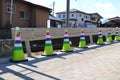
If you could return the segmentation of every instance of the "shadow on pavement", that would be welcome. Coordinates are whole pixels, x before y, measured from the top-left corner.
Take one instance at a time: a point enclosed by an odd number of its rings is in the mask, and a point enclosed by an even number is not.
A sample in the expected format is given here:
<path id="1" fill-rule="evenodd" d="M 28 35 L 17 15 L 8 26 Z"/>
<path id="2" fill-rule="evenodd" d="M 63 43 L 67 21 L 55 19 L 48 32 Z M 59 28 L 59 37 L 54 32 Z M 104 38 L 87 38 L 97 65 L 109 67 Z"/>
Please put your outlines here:
<path id="1" fill-rule="evenodd" d="M 52 75 L 50 75 L 37 71 L 37 66 L 32 65 L 39 62 L 40 62 L 49 60 L 54 58 L 67 59 L 63 57 L 68 55 L 75 54 L 84 54 L 81 52 L 87 51 L 85 50 L 90 50 L 98 48 L 103 47 L 114 44 L 119 43 L 117 42 L 113 42 L 115 43 L 111 43 L 103 45 L 98 45 L 84 49 L 76 50 L 75 51 L 66 53 L 64 52 L 57 55 L 56 56 L 44 57 L 39 58 L 33 57 L 31 57 L 35 59 L 33 60 L 28 61 L 26 62 L 16 63 L 8 62 L 10 63 L 1 64 L 0 69 L 1 73 L 0 71 L 0 77 L 5 74 L 8 73 L 12 73 L 10 74 L 16 75 L 16 76 L 26 80 L 34 80 L 34 79 L 28 76 L 26 75 L 28 74 L 23 74 L 20 72 L 16 70 L 9 68 L 9 66 L 16 66 L 22 68 L 31 72 L 33 72 L 39 75 L 41 75 L 45 77 L 50 78 L 52 80 L 61 80 L 57 78 Z M 0 78 L 0 80 L 5 80 L 2 78 Z M 33 67 L 35 69 L 29 68 L 30 67 Z M 25 65 L 29 66 L 29 67 L 24 66 L 23 65 Z M 21 65 L 19 64 L 23 64 Z"/>

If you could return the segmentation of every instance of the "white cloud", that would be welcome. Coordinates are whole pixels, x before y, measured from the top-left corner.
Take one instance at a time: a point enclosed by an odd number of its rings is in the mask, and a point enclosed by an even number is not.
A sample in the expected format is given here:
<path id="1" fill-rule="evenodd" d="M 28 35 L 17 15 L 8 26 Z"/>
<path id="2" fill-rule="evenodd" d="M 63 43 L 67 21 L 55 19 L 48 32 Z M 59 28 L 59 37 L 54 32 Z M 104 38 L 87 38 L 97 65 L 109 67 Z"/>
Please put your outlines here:
<path id="1" fill-rule="evenodd" d="M 98 2 L 97 4 L 96 2 L 96 7 L 103 9 L 105 11 L 112 12 L 116 11 L 116 9 L 112 3 L 106 3 Z"/>
<path id="2" fill-rule="evenodd" d="M 107 3 L 97 2 L 95 6 L 96 6 L 97 9 L 104 18 L 109 18 L 114 17 L 118 15 L 117 12 L 117 10 L 113 4 L 109 2 Z"/>

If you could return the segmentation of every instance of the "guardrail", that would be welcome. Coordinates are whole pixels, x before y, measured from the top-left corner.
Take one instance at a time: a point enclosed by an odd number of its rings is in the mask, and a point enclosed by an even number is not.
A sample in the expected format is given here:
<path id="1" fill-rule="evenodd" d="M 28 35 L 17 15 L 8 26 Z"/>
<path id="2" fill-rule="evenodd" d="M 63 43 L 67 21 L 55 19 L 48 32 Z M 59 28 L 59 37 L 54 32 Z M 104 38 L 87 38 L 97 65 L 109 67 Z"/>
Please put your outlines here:
<path id="1" fill-rule="evenodd" d="M 105 35 L 107 38 L 107 31 L 111 29 L 112 33 L 113 36 L 115 33 L 116 28 L 50 28 L 49 31 L 50 29 L 51 37 L 52 39 L 61 38 L 65 37 L 64 36 L 64 30 L 67 29 L 68 31 L 69 37 L 71 37 L 80 36 L 80 32 L 83 31 L 85 32 L 85 35 L 89 36 L 90 40 L 90 44 L 93 44 L 93 39 L 92 35 L 94 35 L 98 34 L 98 30 L 102 30 L 104 36 Z M 31 54 L 30 41 L 39 40 L 44 40 L 45 38 L 46 28 L 21 28 L 21 34 L 22 36 L 21 37 L 22 41 L 25 41 L 26 53 L 27 51 L 28 56 L 31 56 Z M 15 30 L 16 29 L 12 28 L 12 37 L 13 41 L 15 37 Z M 4 51 L 3 47 L 2 50 Z"/>

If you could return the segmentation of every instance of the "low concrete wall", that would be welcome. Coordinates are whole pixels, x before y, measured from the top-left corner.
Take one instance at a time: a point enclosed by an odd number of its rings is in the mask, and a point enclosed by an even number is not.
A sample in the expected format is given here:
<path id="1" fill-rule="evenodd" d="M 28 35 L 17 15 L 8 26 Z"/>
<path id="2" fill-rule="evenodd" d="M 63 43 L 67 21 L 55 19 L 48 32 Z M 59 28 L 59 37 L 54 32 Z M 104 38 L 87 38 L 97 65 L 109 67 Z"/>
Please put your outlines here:
<path id="1" fill-rule="evenodd" d="M 110 29 L 111 29 L 112 33 L 113 36 L 115 34 L 115 30 L 117 29 L 114 28 L 50 28 L 49 31 L 50 29 L 51 37 L 52 39 L 63 38 L 64 36 L 64 30 L 67 29 L 68 31 L 69 37 L 78 37 L 80 36 L 80 32 L 83 31 L 85 32 L 85 36 L 89 36 L 86 38 L 89 40 L 90 44 L 92 44 L 97 40 L 94 40 L 95 37 L 93 36 L 98 34 L 98 30 L 102 30 L 104 37 L 105 38 L 106 38 L 107 34 L 107 31 Z M 30 55 L 31 57 L 31 50 L 30 41 L 41 40 L 45 40 L 45 38 L 46 28 L 21 28 L 21 36 L 22 34 L 21 38 L 23 42 L 24 40 L 25 44 L 26 51 L 29 57 Z M 12 50 L 13 42 L 13 41 L 15 37 L 14 38 L 15 34 L 15 30 L 16 29 L 12 28 L 12 38 L 13 40 L 10 40 L 11 42 L 8 41 L 8 43 L 12 43 L 12 45 L 8 46 L 7 44 L 5 49 L 5 46 L 3 45 L 4 41 L 5 40 L 1 41 L 0 47 L 1 46 L 2 46 L 1 49 L 2 52 L 6 51 L 7 47 L 9 49 L 7 50 Z M 74 41 L 75 40 L 71 41 L 74 42 Z M 105 41 L 105 39 L 103 40 Z"/>
<path id="2" fill-rule="evenodd" d="M 4 57 L 8 56 L 12 54 L 13 44 L 14 46 L 14 41 L 11 39 L 0 39 L 0 57 Z"/>
<path id="3" fill-rule="evenodd" d="M 106 32 L 110 29 L 112 30 L 112 34 L 114 34 L 115 30 L 115 28 L 53 28 L 48 29 L 50 30 L 51 36 L 52 39 L 57 38 L 63 38 L 64 36 L 64 30 L 67 29 L 69 34 L 69 37 L 80 36 L 80 31 L 82 31 L 82 29 L 85 33 L 85 35 L 93 35 L 98 34 L 98 30 L 102 30 L 103 34 L 104 35 L 108 33 Z M 21 32 L 22 38 L 23 41 L 28 40 L 32 41 L 33 40 L 40 40 L 45 39 L 46 28 L 21 28 Z M 15 30 L 13 27 L 12 32 L 12 39 L 14 39 Z"/>

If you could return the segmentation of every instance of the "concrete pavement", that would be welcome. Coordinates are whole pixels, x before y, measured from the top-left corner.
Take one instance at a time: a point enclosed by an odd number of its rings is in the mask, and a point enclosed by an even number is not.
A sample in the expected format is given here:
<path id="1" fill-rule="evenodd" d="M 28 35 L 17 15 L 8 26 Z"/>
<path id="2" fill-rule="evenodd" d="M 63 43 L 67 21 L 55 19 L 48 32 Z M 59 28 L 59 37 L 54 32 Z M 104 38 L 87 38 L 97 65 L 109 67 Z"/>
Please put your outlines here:
<path id="1" fill-rule="evenodd" d="M 97 45 L 88 46 L 90 47 L 86 49 L 82 49 L 76 48 L 75 47 L 74 52 L 67 53 L 61 52 L 56 53 L 59 55 L 49 57 L 41 56 L 31 57 L 27 58 L 30 60 L 27 62 L 15 63 L 9 62 L 9 58 L 6 58 L 0 59 L 0 80 L 120 80 L 120 43 L 113 43 L 111 44 L 99 46 Z"/>

